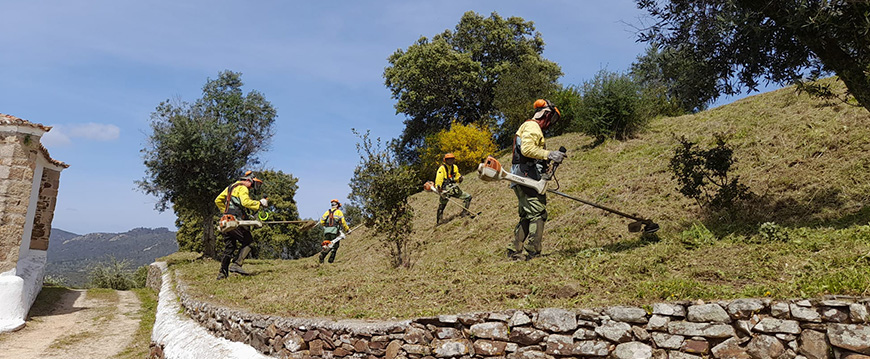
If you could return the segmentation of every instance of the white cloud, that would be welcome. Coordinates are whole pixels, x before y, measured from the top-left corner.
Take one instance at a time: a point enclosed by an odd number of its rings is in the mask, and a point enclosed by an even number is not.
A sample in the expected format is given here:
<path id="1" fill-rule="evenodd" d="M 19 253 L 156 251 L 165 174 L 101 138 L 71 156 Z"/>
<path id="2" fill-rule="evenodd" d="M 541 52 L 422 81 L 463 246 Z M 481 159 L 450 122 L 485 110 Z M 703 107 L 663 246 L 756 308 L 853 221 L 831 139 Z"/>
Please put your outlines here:
<path id="1" fill-rule="evenodd" d="M 118 139 L 120 135 L 120 128 L 114 124 L 84 123 L 86 124 L 66 125 L 55 125 L 49 132 L 42 136 L 41 143 L 47 146 L 61 146 L 70 145 L 73 139 L 78 138 L 96 141 L 112 141 Z"/>
<path id="2" fill-rule="evenodd" d="M 120 128 L 111 124 L 87 123 L 85 124 L 81 124 L 69 126 L 64 128 L 71 138 L 81 138 L 99 141 L 109 141 L 118 139 L 120 134 Z"/>
<path id="3" fill-rule="evenodd" d="M 71 139 L 58 128 L 55 127 L 41 137 L 40 141 L 43 145 L 48 147 L 63 146 L 71 144 Z"/>

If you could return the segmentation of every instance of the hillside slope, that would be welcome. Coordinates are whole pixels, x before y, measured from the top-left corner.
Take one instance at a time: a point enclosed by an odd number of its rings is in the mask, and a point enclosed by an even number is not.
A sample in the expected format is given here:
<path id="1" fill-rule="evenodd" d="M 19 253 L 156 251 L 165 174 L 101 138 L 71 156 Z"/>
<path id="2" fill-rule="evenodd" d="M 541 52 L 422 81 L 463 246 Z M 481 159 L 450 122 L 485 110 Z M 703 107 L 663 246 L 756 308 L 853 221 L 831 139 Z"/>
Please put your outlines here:
<path id="1" fill-rule="evenodd" d="M 406 270 L 389 268 L 388 252 L 374 234 L 360 229 L 344 241 L 335 264 L 318 266 L 315 257 L 294 261 L 252 261 L 250 268 L 259 275 L 216 282 L 217 263 L 209 260 L 175 266 L 199 298 L 262 313 L 289 315 L 389 318 L 512 308 L 553 307 L 585 307 L 625 303 L 642 304 L 661 300 L 766 296 L 810 296 L 826 293 L 859 294 L 870 291 L 870 206 L 870 155 L 870 116 L 864 109 L 842 104 L 828 105 L 786 87 L 694 115 L 655 119 L 645 132 L 626 142 L 609 141 L 592 148 L 593 139 L 576 133 L 548 139 L 548 148 L 567 147 L 570 158 L 558 170 L 561 191 L 653 219 L 663 227 L 653 238 L 626 232 L 627 220 L 565 198 L 550 195 L 543 257 L 527 262 L 511 262 L 503 255 L 517 220 L 515 196 L 505 183 L 482 182 L 471 172 L 461 187 L 474 196 L 472 208 L 483 213 L 475 219 L 458 218 L 459 208 L 450 204 L 445 215 L 449 222 L 435 228 L 436 195 L 421 192 L 410 200 L 417 212 L 413 225 L 414 265 Z M 744 210 L 730 215 L 703 213 L 694 202 L 679 195 L 667 167 L 680 135 L 708 146 L 714 132 L 729 133 L 738 160 L 736 172 L 757 196 Z M 777 236 L 762 237 L 757 233 L 760 223 L 773 222 Z"/>
<path id="2" fill-rule="evenodd" d="M 120 261 L 125 260 L 129 262 L 129 270 L 134 270 L 138 267 L 152 263 L 155 258 L 165 256 L 178 250 L 175 233 L 165 228 L 150 229 L 146 228 L 138 228 L 122 233 L 92 233 L 80 235 L 58 229 L 52 228 L 49 247 L 47 254 L 46 274 L 63 280 L 64 284 L 72 286 L 83 286 L 87 283 L 90 267 L 95 264 L 108 262 L 112 257 Z"/>

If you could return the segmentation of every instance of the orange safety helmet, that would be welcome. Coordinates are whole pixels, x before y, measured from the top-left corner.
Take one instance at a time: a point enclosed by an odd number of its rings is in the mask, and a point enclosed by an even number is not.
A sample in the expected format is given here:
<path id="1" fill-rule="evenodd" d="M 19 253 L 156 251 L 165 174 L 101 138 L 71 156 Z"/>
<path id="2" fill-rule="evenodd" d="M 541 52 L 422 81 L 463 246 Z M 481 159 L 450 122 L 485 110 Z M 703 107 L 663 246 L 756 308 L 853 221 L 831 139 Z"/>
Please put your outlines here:
<path id="1" fill-rule="evenodd" d="M 455 159 L 455 157 L 452 153 L 449 153 L 445 154 L 445 155 L 443 159 L 445 162 L 448 159 Z"/>
<path id="2" fill-rule="evenodd" d="M 341 206 L 341 204 L 338 199 L 333 199 L 329 202 L 332 204 L 332 203 L 336 203 L 340 209 Z"/>
<path id="3" fill-rule="evenodd" d="M 534 102 L 533 106 L 535 110 L 533 118 L 534 120 L 538 121 L 542 129 L 545 129 L 559 120 L 561 116 L 560 110 L 548 100 L 544 99 L 539 99 Z M 547 113 L 552 113 L 552 115 L 547 117 Z"/>
<path id="4" fill-rule="evenodd" d="M 255 177 L 255 175 L 253 171 L 248 170 L 244 174 L 240 179 L 241 180 L 245 180 L 250 181 L 252 186 L 255 190 L 260 188 L 264 182 L 260 179 Z"/>

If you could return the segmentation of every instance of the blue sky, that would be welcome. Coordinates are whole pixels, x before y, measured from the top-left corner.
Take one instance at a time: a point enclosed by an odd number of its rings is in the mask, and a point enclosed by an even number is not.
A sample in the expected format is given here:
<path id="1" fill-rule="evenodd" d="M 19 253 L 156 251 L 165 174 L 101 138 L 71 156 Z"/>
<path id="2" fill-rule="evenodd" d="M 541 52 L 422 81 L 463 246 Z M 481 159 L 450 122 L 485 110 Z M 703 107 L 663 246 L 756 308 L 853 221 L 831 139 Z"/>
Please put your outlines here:
<path id="1" fill-rule="evenodd" d="M 175 97 L 191 102 L 200 97 L 202 84 L 225 69 L 243 73 L 244 91 L 259 90 L 278 110 L 275 134 L 269 150 L 262 154 L 266 167 L 283 170 L 300 179 L 296 198 L 302 217 L 316 217 L 326 210 L 331 198 L 345 199 L 349 192 L 348 184 L 359 161 L 351 128 L 370 130 L 374 136 L 387 140 L 398 136 L 404 126 L 381 76 L 389 55 L 420 38 L 454 28 L 464 12 L 472 10 L 487 17 L 493 11 L 504 17 L 517 16 L 533 22 L 547 44 L 543 56 L 562 65 L 562 84 L 580 84 L 601 69 L 624 72 L 646 46 L 636 42 L 635 30 L 645 16 L 630 0 L 596 1 L 307 1 L 37 1 L 0 2 L 0 112 L 55 128 L 42 139 L 53 158 L 71 164 L 63 173 L 53 226 L 77 233 L 126 231 L 136 227 L 167 227 L 174 230 L 174 214 L 154 211 L 155 198 L 140 192 L 133 183 L 145 175 L 140 152 L 150 131 L 150 114 L 161 101 Z"/>

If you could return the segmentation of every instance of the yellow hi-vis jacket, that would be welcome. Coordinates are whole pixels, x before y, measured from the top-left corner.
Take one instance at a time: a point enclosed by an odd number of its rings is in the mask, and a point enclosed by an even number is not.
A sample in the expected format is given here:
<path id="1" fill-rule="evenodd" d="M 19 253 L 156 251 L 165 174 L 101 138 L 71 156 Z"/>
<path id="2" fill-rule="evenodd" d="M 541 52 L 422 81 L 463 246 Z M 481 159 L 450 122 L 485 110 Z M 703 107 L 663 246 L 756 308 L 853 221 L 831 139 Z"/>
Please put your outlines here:
<path id="1" fill-rule="evenodd" d="M 454 164 L 453 167 L 452 173 L 448 173 L 447 168 L 448 165 L 446 163 L 442 163 L 437 170 L 435 182 L 436 188 L 441 188 L 445 181 L 445 180 L 449 179 L 453 182 L 457 182 L 461 176 L 459 172 L 458 166 Z"/>
<path id="2" fill-rule="evenodd" d="M 241 208 L 234 208 L 240 204 L 240 205 L 251 210 L 255 211 L 259 210 L 261 204 L 259 201 L 251 199 L 250 196 L 248 187 L 239 183 L 242 181 L 238 181 L 232 185 L 229 186 L 218 195 L 214 202 L 221 212 L 222 213 L 230 213 L 236 215 L 242 215 Z M 234 213 L 228 212 L 226 207 L 227 203 L 228 189 L 233 188 L 231 199 L 232 202 L 230 210 L 238 210 L 239 213 Z"/>
<path id="3" fill-rule="evenodd" d="M 350 229 L 345 220 L 343 213 L 340 209 L 336 208 L 334 211 L 331 209 L 327 210 L 322 216 L 320 220 L 320 224 L 324 227 L 324 233 L 329 234 L 339 234 L 339 227 L 343 227 L 344 231 L 348 232 Z"/>
<path id="4" fill-rule="evenodd" d="M 543 160 L 546 160 L 550 151 L 546 150 L 544 135 L 538 123 L 533 120 L 526 120 L 519 128 L 515 134 L 522 155 L 526 157 Z"/>

